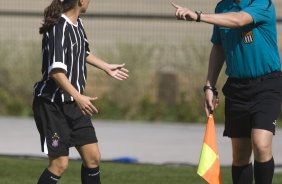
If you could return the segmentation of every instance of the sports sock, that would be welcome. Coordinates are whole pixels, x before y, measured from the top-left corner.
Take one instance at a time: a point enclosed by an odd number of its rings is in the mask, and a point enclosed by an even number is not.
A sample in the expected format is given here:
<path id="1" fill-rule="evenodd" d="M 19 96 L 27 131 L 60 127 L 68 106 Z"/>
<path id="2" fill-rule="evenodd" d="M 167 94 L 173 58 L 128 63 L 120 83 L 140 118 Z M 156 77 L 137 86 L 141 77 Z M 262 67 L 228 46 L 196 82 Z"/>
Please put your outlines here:
<path id="1" fill-rule="evenodd" d="M 242 166 L 236 166 L 232 165 L 232 176 L 233 184 L 252 184 L 253 178 L 253 170 L 252 163 L 250 163 L 250 164 Z"/>
<path id="2" fill-rule="evenodd" d="M 82 184 L 101 184 L 100 177 L 100 172 L 99 167 L 93 168 L 87 168 L 82 165 L 81 168 L 81 178 Z"/>
<path id="3" fill-rule="evenodd" d="M 39 179 L 37 184 L 57 184 L 57 183 L 60 178 L 60 177 L 55 175 L 52 173 L 47 169 L 45 169 L 41 175 Z"/>
<path id="4" fill-rule="evenodd" d="M 272 184 L 272 180 L 274 172 L 274 160 L 272 157 L 272 159 L 266 162 L 263 162 L 263 163 L 255 161 L 254 164 L 254 169 L 255 183 L 258 184 Z"/>

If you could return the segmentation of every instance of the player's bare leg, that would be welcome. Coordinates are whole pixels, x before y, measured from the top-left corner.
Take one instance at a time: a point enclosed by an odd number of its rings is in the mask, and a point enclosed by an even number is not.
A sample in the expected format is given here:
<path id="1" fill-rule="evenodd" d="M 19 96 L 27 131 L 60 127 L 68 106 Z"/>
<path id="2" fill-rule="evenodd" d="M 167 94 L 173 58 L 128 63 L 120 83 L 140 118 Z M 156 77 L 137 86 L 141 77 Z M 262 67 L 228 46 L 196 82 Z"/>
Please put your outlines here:
<path id="1" fill-rule="evenodd" d="M 81 178 L 82 184 L 100 184 L 100 172 L 99 168 L 100 158 L 101 157 L 98 145 L 97 143 L 92 143 L 94 144 L 88 144 L 77 148 L 78 151 L 81 156 L 83 162 L 81 170 Z"/>
<path id="2" fill-rule="evenodd" d="M 58 176 L 61 176 L 67 168 L 68 167 L 69 157 L 67 156 L 63 156 L 57 157 L 49 156 L 49 163 L 48 170 L 54 174 Z"/>
<path id="3" fill-rule="evenodd" d="M 48 168 L 44 170 L 40 177 L 38 181 L 38 184 L 47 184 L 45 183 L 52 184 L 56 184 L 60 178 L 60 177 L 64 172 L 67 169 L 68 165 L 69 157 L 67 156 L 52 156 L 48 155 L 49 159 L 49 164 Z"/>

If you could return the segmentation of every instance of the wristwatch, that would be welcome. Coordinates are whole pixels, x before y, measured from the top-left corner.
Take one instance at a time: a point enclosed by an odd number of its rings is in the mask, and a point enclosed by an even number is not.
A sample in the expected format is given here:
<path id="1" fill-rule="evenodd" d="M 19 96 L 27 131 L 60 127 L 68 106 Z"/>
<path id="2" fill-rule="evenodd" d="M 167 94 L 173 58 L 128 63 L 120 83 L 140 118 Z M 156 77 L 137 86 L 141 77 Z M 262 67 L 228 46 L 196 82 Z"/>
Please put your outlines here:
<path id="1" fill-rule="evenodd" d="M 201 17 L 202 11 L 196 11 L 194 12 L 198 15 L 197 16 L 196 22 L 200 22 L 201 21 Z"/>
<path id="2" fill-rule="evenodd" d="M 214 93 L 212 94 L 217 97 L 218 96 L 218 92 L 216 88 L 211 86 L 205 85 L 203 88 L 204 93 L 206 90 L 210 90 Z"/>
<path id="3" fill-rule="evenodd" d="M 211 86 L 205 85 L 203 88 L 204 93 L 207 89 L 208 90 L 215 91 L 216 89 L 216 88 Z"/>

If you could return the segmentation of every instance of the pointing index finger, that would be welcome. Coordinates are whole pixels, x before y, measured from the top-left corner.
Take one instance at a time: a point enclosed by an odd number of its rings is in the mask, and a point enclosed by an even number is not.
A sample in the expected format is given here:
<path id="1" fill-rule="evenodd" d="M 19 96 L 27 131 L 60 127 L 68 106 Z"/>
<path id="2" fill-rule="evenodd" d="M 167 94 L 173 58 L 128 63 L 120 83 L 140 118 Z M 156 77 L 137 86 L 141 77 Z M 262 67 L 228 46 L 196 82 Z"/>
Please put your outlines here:
<path id="1" fill-rule="evenodd" d="M 182 8 L 180 6 L 171 1 L 169 1 L 174 8 L 177 8 L 175 9 Z"/>

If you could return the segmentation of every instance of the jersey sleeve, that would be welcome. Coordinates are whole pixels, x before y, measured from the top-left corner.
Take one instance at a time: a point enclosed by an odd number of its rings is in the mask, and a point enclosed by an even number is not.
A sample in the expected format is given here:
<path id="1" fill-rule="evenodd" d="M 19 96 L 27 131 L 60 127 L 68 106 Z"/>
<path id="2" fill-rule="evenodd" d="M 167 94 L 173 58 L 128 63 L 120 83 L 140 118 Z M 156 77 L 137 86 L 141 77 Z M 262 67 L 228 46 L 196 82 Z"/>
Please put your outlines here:
<path id="1" fill-rule="evenodd" d="M 211 41 L 213 44 L 221 45 L 221 40 L 219 26 L 215 25 L 214 25 L 212 34 Z M 219 13 L 219 4 L 221 3 L 218 3 L 215 9 L 215 13 Z"/>
<path id="2" fill-rule="evenodd" d="M 65 30 L 66 24 L 60 25 L 61 24 L 56 24 L 50 32 L 49 30 L 49 54 L 50 54 L 49 58 L 49 62 L 48 73 L 50 73 L 53 69 L 58 68 L 63 69 L 66 73 L 67 71 L 67 66 L 65 62 L 65 52 L 66 48 L 65 39 Z"/>
<path id="3" fill-rule="evenodd" d="M 260 23 L 264 23 L 268 21 L 272 18 L 273 14 L 272 13 L 272 7 L 271 9 L 272 4 L 271 0 L 252 0 L 251 3 L 245 8 L 241 10 L 251 15 L 253 19 L 254 23 L 255 24 Z"/>
<path id="4" fill-rule="evenodd" d="M 211 42 L 214 44 L 221 45 L 221 40 L 219 28 L 218 26 L 214 25 L 213 31 L 211 39 Z"/>

